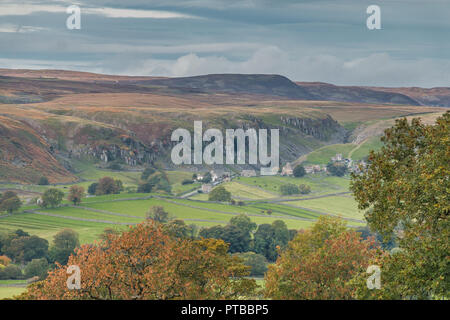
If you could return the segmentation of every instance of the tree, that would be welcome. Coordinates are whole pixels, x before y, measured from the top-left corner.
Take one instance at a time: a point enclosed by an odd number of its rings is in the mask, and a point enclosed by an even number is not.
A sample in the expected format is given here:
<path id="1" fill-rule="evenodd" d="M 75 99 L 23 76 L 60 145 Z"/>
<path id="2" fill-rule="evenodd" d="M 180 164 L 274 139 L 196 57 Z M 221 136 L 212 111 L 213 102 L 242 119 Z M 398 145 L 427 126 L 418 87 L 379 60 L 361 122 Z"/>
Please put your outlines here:
<path id="1" fill-rule="evenodd" d="M 5 211 L 9 213 L 12 213 L 16 211 L 20 208 L 22 204 L 16 193 L 12 191 L 6 191 L 5 193 L 1 195 L 0 200 L 0 211 Z"/>
<path id="2" fill-rule="evenodd" d="M 360 209 L 366 210 L 366 219 L 371 230 L 379 233 L 389 240 L 392 235 L 398 234 L 396 241 L 400 249 L 395 254 L 385 257 L 380 263 L 385 280 L 381 290 L 365 295 L 364 289 L 359 290 L 362 297 L 408 299 L 449 298 L 449 284 L 448 263 L 450 236 L 449 211 L 450 169 L 449 163 L 450 153 L 450 112 L 447 112 L 437 119 L 435 125 L 425 125 L 418 119 L 413 119 L 410 124 L 406 119 L 397 120 L 394 127 L 386 130 L 382 139 L 384 145 L 380 151 L 370 153 L 367 170 L 358 175 L 352 175 L 351 189 L 354 193 Z"/>
<path id="3" fill-rule="evenodd" d="M 154 186 L 152 183 L 149 182 L 145 183 L 139 184 L 137 191 L 139 193 L 150 193 L 152 190 Z"/>
<path id="4" fill-rule="evenodd" d="M 67 272 L 65 267 L 59 266 L 42 282 L 31 285 L 21 297 L 23 299 L 88 299 L 104 300 L 131 299 L 137 300 L 152 299 L 158 300 L 187 299 L 197 300 L 212 299 L 234 299 L 239 297 L 252 295 L 256 287 L 255 280 L 246 278 L 250 269 L 241 263 L 240 259 L 227 254 L 228 246 L 221 240 L 208 239 L 196 240 L 173 238 L 164 232 L 163 225 L 149 222 L 134 226 L 120 235 L 112 237 L 108 243 L 104 242 L 91 245 L 83 245 L 69 259 L 68 264 L 79 266 L 82 271 L 81 290 L 67 290 Z"/>
<path id="5" fill-rule="evenodd" d="M 256 223 L 251 221 L 251 219 L 245 214 L 241 214 L 239 215 L 234 217 L 230 219 L 229 224 L 237 226 L 247 234 L 249 234 L 249 235 L 255 231 L 257 227 Z"/>
<path id="6" fill-rule="evenodd" d="M 300 192 L 298 186 L 295 185 L 290 183 L 288 183 L 280 186 L 280 193 L 283 195 L 292 195 L 299 194 Z"/>
<path id="7" fill-rule="evenodd" d="M 172 220 L 165 224 L 163 228 L 165 233 L 166 233 L 172 237 L 182 239 L 194 238 L 194 233 L 193 226 L 191 225 L 185 225 L 187 224 L 183 221 L 185 220 L 178 219 L 174 219 L 176 220 Z"/>
<path id="8" fill-rule="evenodd" d="M 10 264 L 11 263 L 11 259 L 9 257 L 5 256 L 0 256 L 0 265 L 6 266 Z"/>
<path id="9" fill-rule="evenodd" d="M 39 179 L 38 184 L 39 185 L 49 185 L 49 181 L 47 177 L 43 176 Z"/>
<path id="10" fill-rule="evenodd" d="M 45 208 L 49 207 L 49 206 L 53 208 L 57 206 L 61 203 L 64 196 L 63 192 L 55 188 L 50 188 L 52 189 L 47 189 L 44 193 L 42 197 L 42 202 L 41 206 Z"/>
<path id="11" fill-rule="evenodd" d="M 240 253 L 236 255 L 243 260 L 243 263 L 251 268 L 251 272 L 250 275 L 253 276 L 259 277 L 264 275 L 268 268 L 268 264 L 267 260 L 263 255 L 252 252 L 247 252 L 243 253 Z"/>
<path id="12" fill-rule="evenodd" d="M 145 168 L 141 175 L 141 179 L 143 180 L 147 180 L 150 175 L 152 175 L 155 171 L 155 169 L 151 167 L 147 167 L 146 170 Z"/>
<path id="13" fill-rule="evenodd" d="M 68 197 L 68 201 L 72 202 L 75 205 L 79 205 L 81 202 L 85 194 L 84 188 L 80 186 L 76 186 L 76 185 L 70 187 Z"/>
<path id="14" fill-rule="evenodd" d="M 344 176 L 347 172 L 347 167 L 344 163 L 338 162 L 331 162 L 327 164 L 327 171 L 333 175 L 333 176 L 337 176 L 339 177 Z"/>
<path id="15" fill-rule="evenodd" d="M 23 277 L 22 271 L 21 271 L 20 267 L 16 265 L 11 264 L 1 269 L 0 270 L 0 280 L 11 280 L 22 279 Z"/>
<path id="16" fill-rule="evenodd" d="M 110 177 L 104 177 L 99 180 L 96 190 L 96 195 L 101 195 L 116 194 L 120 192 L 120 190 L 118 185 L 114 179 Z"/>
<path id="17" fill-rule="evenodd" d="M 258 228 L 254 235 L 254 251 L 259 254 L 265 256 L 267 260 L 272 262 L 276 260 L 277 256 L 276 246 L 274 239 L 274 230 L 271 224 L 260 224 Z"/>
<path id="18" fill-rule="evenodd" d="M 210 172 L 208 172 L 203 175 L 202 183 L 206 183 L 206 184 L 211 182 L 212 180 L 212 176 Z"/>
<path id="19" fill-rule="evenodd" d="M 43 258 L 39 259 L 34 259 L 30 262 L 26 266 L 24 271 L 26 278 L 31 278 L 37 276 L 41 280 L 45 279 L 46 278 L 49 267 L 49 265 L 47 259 Z"/>
<path id="20" fill-rule="evenodd" d="M 11 239 L 3 246 L 2 251 L 16 263 L 25 263 L 34 259 L 45 257 L 48 255 L 48 247 L 49 245 L 47 240 L 36 236 L 16 236 L 12 235 Z"/>
<path id="21" fill-rule="evenodd" d="M 333 299 L 351 299 L 353 291 L 347 284 L 356 274 L 366 270 L 370 260 L 381 252 L 374 247 L 374 242 L 361 239 L 358 233 L 353 230 L 347 230 L 344 221 L 337 218 L 333 218 L 322 216 L 316 223 L 312 229 L 300 232 L 282 253 L 274 265 L 270 265 L 266 275 L 265 294 L 267 298 L 276 299 Z"/>
<path id="22" fill-rule="evenodd" d="M 66 264 L 69 258 L 69 256 L 73 254 L 76 248 L 80 245 L 79 241 L 79 237 L 78 233 L 71 229 L 65 229 L 55 234 L 52 245 L 50 249 L 49 254 L 50 259 L 52 263 Z"/>
<path id="23" fill-rule="evenodd" d="M 229 246 L 229 252 L 232 253 L 240 252 L 244 252 L 248 251 L 250 247 L 251 239 L 247 231 L 243 230 L 235 225 L 228 224 L 224 227 L 220 226 L 214 226 L 210 228 L 204 228 L 200 231 L 199 236 L 205 238 L 216 239 L 220 239 L 226 242 Z"/>
<path id="24" fill-rule="evenodd" d="M 15 192 L 11 191 L 6 191 L 6 192 L 2 194 L 0 200 L 0 204 L 4 201 L 10 198 L 18 197 L 18 196 Z"/>
<path id="25" fill-rule="evenodd" d="M 0 207 L 0 211 L 5 211 L 11 214 L 12 213 L 16 211 L 21 207 L 22 203 L 18 197 L 16 196 L 9 198 L 1 202 Z"/>
<path id="26" fill-rule="evenodd" d="M 90 184 L 88 188 L 88 193 L 91 195 L 96 195 L 96 190 L 98 185 L 99 184 L 95 182 L 95 183 Z"/>
<path id="27" fill-rule="evenodd" d="M 153 206 L 147 213 L 147 218 L 159 223 L 165 223 L 169 221 L 170 219 L 169 213 L 165 211 L 163 207 L 161 206 Z"/>
<path id="28" fill-rule="evenodd" d="M 303 177 L 306 173 L 306 172 L 303 166 L 299 165 L 295 167 L 293 171 L 293 175 L 296 177 Z"/>
<path id="29" fill-rule="evenodd" d="M 209 193 L 208 200 L 210 201 L 227 202 L 231 201 L 231 193 L 224 188 L 223 186 L 220 186 L 215 188 Z"/>

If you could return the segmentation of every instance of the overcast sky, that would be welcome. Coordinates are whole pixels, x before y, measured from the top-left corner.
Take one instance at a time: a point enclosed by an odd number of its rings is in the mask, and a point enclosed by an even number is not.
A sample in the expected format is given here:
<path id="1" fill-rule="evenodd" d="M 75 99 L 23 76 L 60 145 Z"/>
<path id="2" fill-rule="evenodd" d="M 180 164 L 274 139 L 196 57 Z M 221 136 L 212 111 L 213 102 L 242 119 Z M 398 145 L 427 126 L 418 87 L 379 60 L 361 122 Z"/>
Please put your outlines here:
<path id="1" fill-rule="evenodd" d="M 427 87 L 450 86 L 450 0 L 201 0 L 94 0 L 72 1 L 63 0 L 23 1 L 0 0 L 0 68 L 65 69 L 114 74 L 160 76 L 185 76 L 214 73 L 255 73 L 280 74 L 297 81 L 320 81 L 343 85 L 418 86 Z M 381 6 L 381 30 L 370 30 L 366 27 L 367 7 L 373 4 Z M 75 3 L 81 7 L 81 30 L 68 30 L 66 7 Z"/>

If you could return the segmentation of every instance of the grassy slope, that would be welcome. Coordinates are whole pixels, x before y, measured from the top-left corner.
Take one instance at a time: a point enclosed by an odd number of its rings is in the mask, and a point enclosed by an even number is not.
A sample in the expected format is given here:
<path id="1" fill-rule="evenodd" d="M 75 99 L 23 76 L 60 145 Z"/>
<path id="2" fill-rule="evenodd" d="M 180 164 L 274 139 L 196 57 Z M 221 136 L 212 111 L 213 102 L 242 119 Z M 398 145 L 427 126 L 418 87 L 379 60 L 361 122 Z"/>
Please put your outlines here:
<path id="1" fill-rule="evenodd" d="M 300 201 L 290 202 L 287 204 L 295 205 L 301 207 L 315 210 L 336 215 L 348 218 L 363 219 L 363 213 L 357 208 L 357 204 L 353 197 L 347 196 L 333 196 L 335 197 L 330 197 Z"/>

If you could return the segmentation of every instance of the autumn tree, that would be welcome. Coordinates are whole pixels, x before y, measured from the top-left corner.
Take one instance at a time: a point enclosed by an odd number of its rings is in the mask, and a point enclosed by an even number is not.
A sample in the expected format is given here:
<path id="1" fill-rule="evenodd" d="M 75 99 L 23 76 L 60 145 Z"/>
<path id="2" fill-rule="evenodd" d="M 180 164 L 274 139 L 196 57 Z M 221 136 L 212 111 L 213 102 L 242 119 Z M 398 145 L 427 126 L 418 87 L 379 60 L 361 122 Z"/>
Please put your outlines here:
<path id="1" fill-rule="evenodd" d="M 28 287 L 20 299 L 94 299 L 98 300 L 111 299 L 153 299 L 158 300 L 181 299 L 234 299 L 251 295 L 256 287 L 255 280 L 246 278 L 249 273 L 249 268 L 241 263 L 239 258 L 230 256 L 227 252 L 229 247 L 221 240 L 210 239 L 196 240 L 173 238 L 163 231 L 164 225 L 149 221 L 133 227 L 119 235 L 110 235 L 108 243 L 102 242 L 91 245 L 83 245 L 69 259 L 68 264 L 80 266 L 81 272 L 81 290 L 67 290 L 67 267 L 61 266 L 50 272 L 46 280 Z"/>
<path id="2" fill-rule="evenodd" d="M 72 202 L 75 205 L 79 205 L 81 202 L 85 194 L 85 191 L 83 187 L 74 185 L 70 187 L 68 197 L 68 201 Z"/>
<path id="3" fill-rule="evenodd" d="M 116 194 L 120 192 L 120 187 L 119 185 L 113 178 L 109 177 L 104 177 L 99 180 L 99 181 L 95 191 L 96 195 L 101 195 Z"/>
<path id="4" fill-rule="evenodd" d="M 353 175 L 351 186 L 360 209 L 366 210 L 366 219 L 371 230 L 379 233 L 388 239 L 393 234 L 398 235 L 396 241 L 399 247 L 395 254 L 385 257 L 381 262 L 383 284 L 381 290 L 367 292 L 361 284 L 358 297 L 365 298 L 425 299 L 440 298 L 450 298 L 449 256 L 450 230 L 449 218 L 450 202 L 449 194 L 450 186 L 450 111 L 437 119 L 435 125 L 426 125 L 419 119 L 413 119 L 410 124 L 406 119 L 397 120 L 395 126 L 386 130 L 382 140 L 385 144 L 379 152 L 370 152 L 369 165 L 366 171 L 359 175 Z"/>
<path id="5" fill-rule="evenodd" d="M 382 252 L 374 247 L 374 242 L 361 239 L 359 233 L 353 230 L 347 230 L 345 223 L 341 219 L 322 216 L 310 230 L 299 232 L 282 253 L 274 265 L 270 265 L 266 277 L 266 297 L 274 299 L 351 299 L 353 290 L 346 284 L 357 274 L 367 268 L 370 259 Z"/>

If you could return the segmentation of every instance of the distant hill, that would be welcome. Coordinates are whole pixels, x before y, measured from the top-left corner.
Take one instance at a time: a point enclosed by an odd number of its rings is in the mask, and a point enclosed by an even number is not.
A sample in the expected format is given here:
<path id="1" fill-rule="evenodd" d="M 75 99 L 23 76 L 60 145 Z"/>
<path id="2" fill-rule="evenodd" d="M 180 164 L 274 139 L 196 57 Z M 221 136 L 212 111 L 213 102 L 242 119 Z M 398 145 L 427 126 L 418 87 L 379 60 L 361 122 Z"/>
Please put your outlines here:
<path id="1" fill-rule="evenodd" d="M 253 74 L 249 75 L 245 74 L 213 74 L 200 76 L 177 78 L 171 78 L 141 81 L 137 83 L 150 83 L 154 85 L 166 86 L 170 88 L 177 88 L 191 92 L 208 93 L 217 93 L 219 92 L 233 94 L 253 94 L 262 95 L 283 97 L 302 100 L 314 100 L 315 97 L 302 87 L 297 85 L 286 77 L 278 75 L 273 75 Z"/>
<path id="2" fill-rule="evenodd" d="M 410 87 L 398 88 L 369 87 L 369 89 L 379 91 L 397 93 L 405 95 L 417 101 L 423 105 L 436 106 L 446 107 L 450 107 L 450 87 L 440 87 L 427 89 L 427 88 Z"/>
<path id="3" fill-rule="evenodd" d="M 316 82 L 297 82 L 298 85 L 305 89 L 308 93 L 316 98 L 316 100 L 350 102 L 355 102 L 380 104 L 390 104 L 413 105 L 422 105 L 418 101 L 402 93 L 390 91 L 385 91 L 381 89 L 377 90 L 374 88 L 369 88 L 353 86 L 338 86 L 326 83 Z"/>

